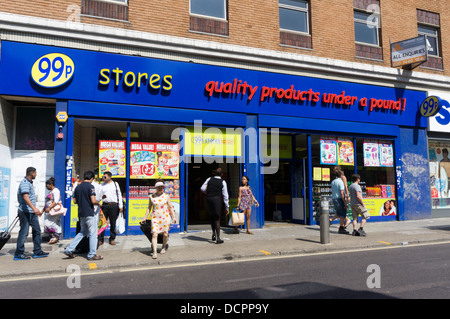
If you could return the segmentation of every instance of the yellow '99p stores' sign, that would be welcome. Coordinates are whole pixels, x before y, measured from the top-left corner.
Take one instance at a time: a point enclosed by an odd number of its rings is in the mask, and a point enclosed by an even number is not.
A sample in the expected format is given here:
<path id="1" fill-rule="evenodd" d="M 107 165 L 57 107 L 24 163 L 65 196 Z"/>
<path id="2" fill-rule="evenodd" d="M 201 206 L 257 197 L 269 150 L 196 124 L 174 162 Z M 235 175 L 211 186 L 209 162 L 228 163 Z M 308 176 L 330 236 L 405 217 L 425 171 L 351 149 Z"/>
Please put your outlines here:
<path id="1" fill-rule="evenodd" d="M 50 53 L 39 58 L 34 64 L 32 68 L 31 73 L 32 78 L 37 85 L 48 88 L 54 88 L 63 85 L 69 81 L 72 77 L 74 73 L 75 69 L 74 63 L 71 58 L 66 55 L 59 53 Z"/>

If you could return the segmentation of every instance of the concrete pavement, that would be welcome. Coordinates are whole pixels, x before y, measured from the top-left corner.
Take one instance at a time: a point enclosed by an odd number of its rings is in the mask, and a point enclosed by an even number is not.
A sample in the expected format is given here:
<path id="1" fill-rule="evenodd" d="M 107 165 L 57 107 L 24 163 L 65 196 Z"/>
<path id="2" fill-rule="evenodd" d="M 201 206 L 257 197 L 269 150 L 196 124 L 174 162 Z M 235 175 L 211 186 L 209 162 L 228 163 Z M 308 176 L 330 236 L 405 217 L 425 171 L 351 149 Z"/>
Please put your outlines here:
<path id="1" fill-rule="evenodd" d="M 79 266 L 83 272 L 93 272 L 101 270 L 111 270 L 144 267 L 163 267 L 167 265 L 181 265 L 206 262 L 237 260 L 249 258 L 267 258 L 267 256 L 304 255 L 323 252 L 353 250 L 362 250 L 372 248 L 441 242 L 450 242 L 450 218 L 431 219 L 412 221 L 367 223 L 365 229 L 368 237 L 356 237 L 349 235 L 337 234 L 338 226 L 334 224 L 330 226 L 330 244 L 320 244 L 320 226 L 310 226 L 282 223 L 268 223 L 261 229 L 253 229 L 254 235 L 247 235 L 242 229 L 240 234 L 234 234 L 232 228 L 222 228 L 222 237 L 224 244 L 218 245 L 212 242 L 210 230 L 170 234 L 169 247 L 165 255 L 158 254 L 158 259 L 152 260 L 150 243 L 144 235 L 130 236 L 117 236 L 116 241 L 117 245 L 111 246 L 107 242 L 99 248 L 98 254 L 104 256 L 104 260 L 93 262 L 87 260 L 85 254 L 69 260 L 63 253 L 63 249 L 68 246 L 71 240 L 63 240 L 55 245 L 49 245 L 43 242 L 43 250 L 50 252 L 49 257 L 22 261 L 13 261 L 13 255 L 16 247 L 16 243 L 7 243 L 0 252 L 0 281 L 20 277 L 55 274 L 64 275 L 68 266 L 75 264 Z M 26 254 L 32 255 L 32 242 L 26 242 Z M 347 227 L 351 234 L 352 225 Z M 158 251 L 162 247 L 158 244 Z"/>

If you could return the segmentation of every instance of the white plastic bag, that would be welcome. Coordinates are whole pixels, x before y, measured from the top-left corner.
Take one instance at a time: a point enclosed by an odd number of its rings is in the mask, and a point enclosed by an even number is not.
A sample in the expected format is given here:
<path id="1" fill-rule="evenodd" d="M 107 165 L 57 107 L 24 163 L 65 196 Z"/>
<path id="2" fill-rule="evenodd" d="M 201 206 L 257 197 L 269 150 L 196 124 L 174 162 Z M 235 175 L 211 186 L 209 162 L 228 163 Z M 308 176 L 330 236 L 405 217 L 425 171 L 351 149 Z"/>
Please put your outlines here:
<path id="1" fill-rule="evenodd" d="M 116 226 L 116 232 L 120 234 L 124 233 L 125 231 L 125 220 L 121 211 L 118 218 L 117 217 Z"/>

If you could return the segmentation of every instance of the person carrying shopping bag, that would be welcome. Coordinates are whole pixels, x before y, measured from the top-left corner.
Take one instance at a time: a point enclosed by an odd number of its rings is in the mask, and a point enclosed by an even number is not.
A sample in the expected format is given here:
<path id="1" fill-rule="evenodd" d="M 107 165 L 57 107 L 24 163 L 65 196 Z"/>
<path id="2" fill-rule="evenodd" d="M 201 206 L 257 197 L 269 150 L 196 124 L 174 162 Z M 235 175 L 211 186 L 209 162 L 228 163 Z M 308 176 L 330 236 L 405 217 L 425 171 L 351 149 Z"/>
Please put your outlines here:
<path id="1" fill-rule="evenodd" d="M 246 218 L 246 229 L 247 227 L 246 234 L 254 234 L 250 230 L 251 207 L 255 202 L 256 207 L 260 207 L 258 202 L 253 195 L 251 188 L 248 183 L 249 183 L 249 179 L 247 176 L 243 176 L 241 182 L 242 180 L 242 185 L 239 189 L 238 205 L 237 206 L 239 210 L 245 214 Z M 238 226 L 234 227 L 234 231 L 237 235 L 239 233 Z"/>
<path id="2" fill-rule="evenodd" d="M 49 234 L 51 238 L 48 244 L 54 244 L 58 242 L 62 231 L 61 228 L 61 214 L 55 215 L 50 213 L 52 209 L 56 209 L 59 205 L 60 209 L 64 209 L 62 207 L 60 192 L 59 189 L 55 187 L 55 179 L 56 178 L 52 177 L 46 181 L 46 187 L 50 192 L 45 198 L 45 206 L 42 212 L 44 214 L 44 230 Z"/>

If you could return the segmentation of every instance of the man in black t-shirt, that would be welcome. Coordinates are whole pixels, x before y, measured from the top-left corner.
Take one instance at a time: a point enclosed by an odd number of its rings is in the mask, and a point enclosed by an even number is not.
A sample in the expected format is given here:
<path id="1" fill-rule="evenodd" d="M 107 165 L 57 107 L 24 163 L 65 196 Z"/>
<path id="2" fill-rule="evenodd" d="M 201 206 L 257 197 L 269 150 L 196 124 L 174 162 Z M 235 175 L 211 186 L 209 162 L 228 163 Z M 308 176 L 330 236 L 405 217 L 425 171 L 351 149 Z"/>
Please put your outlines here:
<path id="1" fill-rule="evenodd" d="M 78 215 L 80 222 L 81 230 L 65 250 L 64 254 L 70 258 L 74 258 L 73 251 L 84 236 L 89 236 L 89 243 L 90 249 L 87 256 L 88 260 L 100 260 L 104 257 L 96 255 L 97 243 L 97 235 L 98 221 L 94 212 L 94 205 L 99 205 L 99 204 L 95 197 L 96 195 L 94 186 L 91 184 L 95 175 L 91 170 L 84 173 L 84 181 L 75 188 L 74 195 L 74 203 L 78 205 Z"/>

